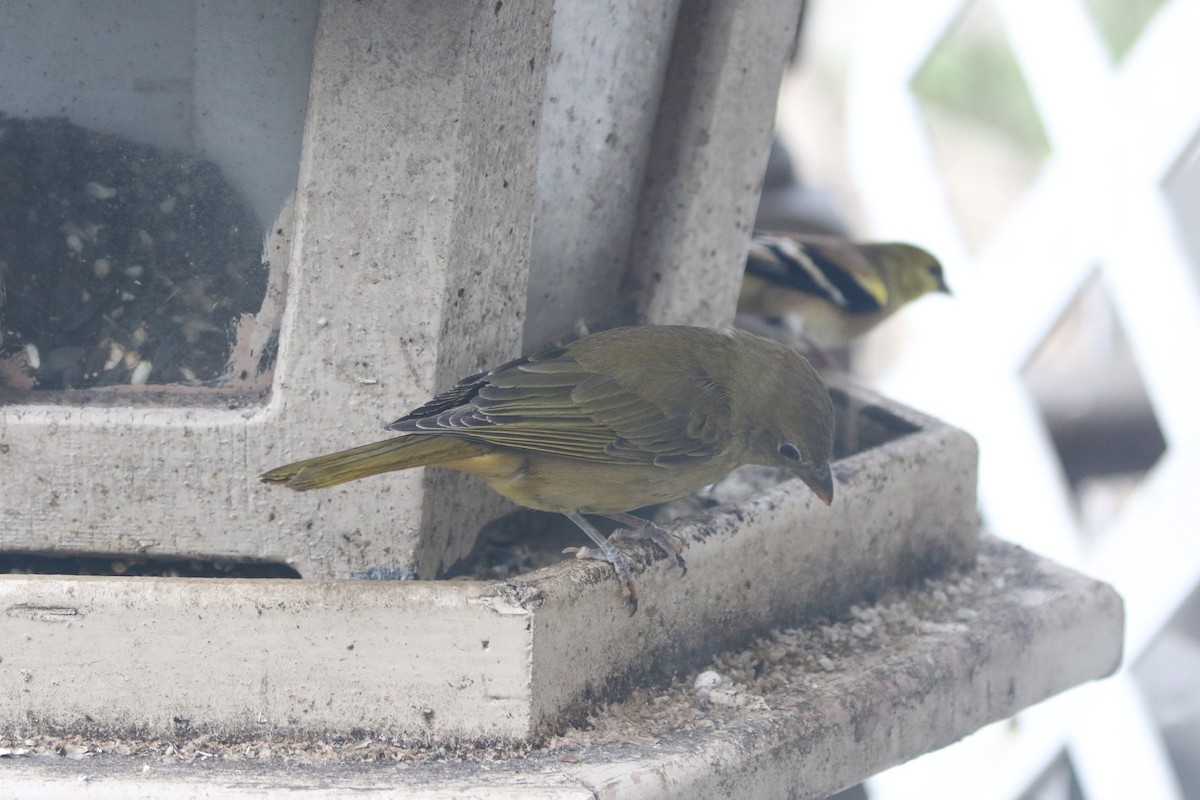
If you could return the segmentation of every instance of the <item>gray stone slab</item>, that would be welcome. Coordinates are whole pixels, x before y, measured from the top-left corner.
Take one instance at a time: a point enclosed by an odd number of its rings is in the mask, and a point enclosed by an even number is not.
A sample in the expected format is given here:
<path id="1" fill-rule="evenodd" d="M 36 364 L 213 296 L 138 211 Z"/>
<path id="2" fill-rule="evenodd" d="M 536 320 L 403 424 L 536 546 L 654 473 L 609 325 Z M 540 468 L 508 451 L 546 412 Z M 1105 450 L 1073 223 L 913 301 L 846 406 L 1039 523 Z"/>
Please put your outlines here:
<path id="1" fill-rule="evenodd" d="M 76 795 L 84 786 L 90 798 L 378 797 L 585 798 L 823 798 L 888 767 L 943 746 L 1071 686 L 1111 674 L 1121 664 L 1122 602 L 1111 588 L 996 539 L 985 537 L 977 567 L 917 590 L 891 594 L 875 607 L 860 607 L 843 627 L 854 631 L 853 620 L 869 621 L 878 631 L 860 639 L 855 631 L 831 670 L 804 665 L 803 657 L 834 649 L 839 637 L 812 623 L 774 639 L 789 650 L 772 655 L 771 644 L 751 654 L 771 662 L 759 669 L 743 670 L 745 702 L 735 706 L 697 703 L 690 678 L 593 714 L 591 730 L 573 732 L 542 749 L 515 754 L 502 748 L 477 750 L 473 756 L 384 748 L 381 763 L 353 763 L 359 748 L 349 747 L 341 758 L 287 763 L 287 743 L 274 741 L 274 758 L 240 763 L 230 761 L 254 742 L 223 748 L 217 744 L 150 748 L 134 757 L 96 755 L 88 740 L 76 740 L 76 757 L 22 755 L 20 746 L 0 762 L 0 796 L 31 799 Z M 745 659 L 732 653 L 710 666 L 727 670 Z"/>

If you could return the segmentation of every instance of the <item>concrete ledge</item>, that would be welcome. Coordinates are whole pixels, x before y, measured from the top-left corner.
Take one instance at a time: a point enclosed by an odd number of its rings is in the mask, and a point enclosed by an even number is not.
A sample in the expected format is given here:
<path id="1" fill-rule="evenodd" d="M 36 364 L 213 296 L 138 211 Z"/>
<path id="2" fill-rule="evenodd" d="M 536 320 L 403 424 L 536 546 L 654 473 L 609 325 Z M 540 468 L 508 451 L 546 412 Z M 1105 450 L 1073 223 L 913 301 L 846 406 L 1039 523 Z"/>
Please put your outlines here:
<path id="1" fill-rule="evenodd" d="M 890 588 L 971 563 L 978 547 L 974 441 L 962 432 L 854 386 L 834 383 L 846 456 L 835 463 L 836 502 L 827 509 L 795 479 L 676 523 L 688 543 L 688 576 L 659 559 L 638 576 L 642 610 L 630 618 L 609 565 L 565 560 L 507 582 L 433 581 L 383 582 L 0 576 L 0 697 L 0 730 L 33 723 L 55 730 L 147 735 L 206 733 L 225 737 L 347 734 L 357 731 L 440 741 L 521 740 L 551 733 L 585 717 L 592 705 L 749 641 L 754 635 L 847 607 Z"/>
<path id="2" fill-rule="evenodd" d="M 383 760 L 401 763 L 348 763 L 360 749 L 351 746 L 335 760 L 296 759 L 287 742 L 273 741 L 273 756 L 261 762 L 232 763 L 248 746 L 205 745 L 203 758 L 184 741 L 150 743 L 132 756 L 90 755 L 84 739 L 73 758 L 12 755 L 1 760 L 0 796 L 31 799 L 78 795 L 96 798 L 386 797 L 588 798 L 698 798 L 767 797 L 822 798 L 886 768 L 945 745 L 1068 687 L 1113 673 L 1121 661 L 1122 602 L 1112 589 L 988 536 L 976 568 L 914 590 L 891 592 L 872 607 L 857 607 L 849 621 L 833 625 L 812 624 L 718 658 L 710 668 L 748 681 L 702 698 L 689 675 L 665 689 L 641 693 L 594 715 L 590 731 L 574 731 L 539 750 L 515 754 L 503 748 L 477 750 L 472 757 L 384 744 Z"/>

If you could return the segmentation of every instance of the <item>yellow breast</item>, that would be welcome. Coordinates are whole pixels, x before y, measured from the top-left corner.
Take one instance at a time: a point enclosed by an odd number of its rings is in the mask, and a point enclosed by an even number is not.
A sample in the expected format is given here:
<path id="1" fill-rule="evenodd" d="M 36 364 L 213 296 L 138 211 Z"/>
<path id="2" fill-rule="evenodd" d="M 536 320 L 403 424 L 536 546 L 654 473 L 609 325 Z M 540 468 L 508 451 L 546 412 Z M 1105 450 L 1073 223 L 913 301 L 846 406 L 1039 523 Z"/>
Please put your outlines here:
<path id="1" fill-rule="evenodd" d="M 662 467 L 651 465 L 610 464 L 501 449 L 496 452 L 441 465 L 481 477 L 497 492 L 519 504 L 534 509 L 553 512 L 612 513 L 623 512 L 683 497 L 717 480 L 737 465 L 712 461 L 680 467 Z"/>

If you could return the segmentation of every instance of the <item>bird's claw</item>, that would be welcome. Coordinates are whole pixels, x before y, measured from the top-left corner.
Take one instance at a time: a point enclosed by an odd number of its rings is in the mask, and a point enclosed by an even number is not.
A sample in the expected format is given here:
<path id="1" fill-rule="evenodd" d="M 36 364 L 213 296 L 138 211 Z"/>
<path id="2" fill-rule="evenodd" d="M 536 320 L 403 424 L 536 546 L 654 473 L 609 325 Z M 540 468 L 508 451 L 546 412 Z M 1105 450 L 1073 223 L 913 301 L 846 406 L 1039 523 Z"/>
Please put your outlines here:
<path id="1" fill-rule="evenodd" d="M 612 545 L 608 545 L 599 549 L 594 549 L 587 546 L 568 547 L 561 551 L 565 554 L 573 554 L 576 559 L 587 559 L 603 561 L 612 565 L 619 579 L 624 584 L 626 596 L 625 600 L 631 617 L 638 610 L 639 598 L 632 576 L 632 567 L 629 558 Z"/>
<path id="2" fill-rule="evenodd" d="M 669 557 L 673 559 L 683 575 L 687 575 L 687 564 L 681 553 L 685 546 L 685 541 L 680 535 L 665 529 L 651 522 L 647 521 L 633 528 L 621 528 L 614 531 L 609 537 L 610 541 L 615 540 L 650 541 Z"/>
<path id="3" fill-rule="evenodd" d="M 685 544 L 683 538 L 651 522 L 626 513 L 611 513 L 602 515 L 629 527 L 618 529 L 606 538 L 578 512 L 574 511 L 565 514 L 598 545 L 596 550 L 585 546 L 565 548 L 564 553 L 573 553 L 576 558 L 586 558 L 606 561 L 612 565 L 618 578 L 626 588 L 626 601 L 632 615 L 638 609 L 638 594 L 632 578 L 634 562 L 614 545 L 615 540 L 649 540 L 672 558 L 685 576 L 687 571 L 686 563 L 680 554 Z"/>

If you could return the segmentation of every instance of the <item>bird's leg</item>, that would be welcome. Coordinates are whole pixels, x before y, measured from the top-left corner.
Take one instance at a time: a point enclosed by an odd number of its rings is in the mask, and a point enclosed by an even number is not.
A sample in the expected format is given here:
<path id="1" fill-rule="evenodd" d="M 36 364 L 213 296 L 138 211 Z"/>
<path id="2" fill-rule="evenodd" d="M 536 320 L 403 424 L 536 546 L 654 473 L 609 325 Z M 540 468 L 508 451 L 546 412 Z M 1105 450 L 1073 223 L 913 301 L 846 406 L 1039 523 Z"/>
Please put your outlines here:
<path id="1" fill-rule="evenodd" d="M 636 612 L 638 605 L 638 595 L 632 577 L 632 571 L 629 558 L 608 541 L 605 536 L 577 511 L 564 513 L 573 522 L 596 544 L 599 554 L 586 547 L 568 548 L 563 552 L 573 552 L 576 558 L 589 558 L 606 561 L 612 565 L 618 577 L 625 585 L 627 592 L 627 603 L 630 607 L 630 615 Z"/>
<path id="2" fill-rule="evenodd" d="M 626 513 L 619 513 L 601 515 L 627 527 L 613 531 L 608 540 L 649 540 L 659 547 L 667 556 L 673 558 L 683 574 L 687 574 L 687 565 L 681 553 L 685 543 L 680 536 L 663 528 L 648 520 Z"/>

